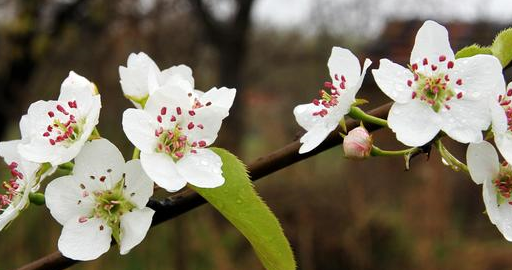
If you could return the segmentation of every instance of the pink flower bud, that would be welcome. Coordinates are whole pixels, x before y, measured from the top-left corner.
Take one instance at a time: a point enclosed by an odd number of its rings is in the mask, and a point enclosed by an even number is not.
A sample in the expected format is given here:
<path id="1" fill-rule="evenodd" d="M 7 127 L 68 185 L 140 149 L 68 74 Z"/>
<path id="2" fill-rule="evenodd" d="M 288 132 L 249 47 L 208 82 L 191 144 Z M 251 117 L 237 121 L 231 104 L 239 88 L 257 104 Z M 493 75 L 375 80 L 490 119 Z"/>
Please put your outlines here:
<path id="1" fill-rule="evenodd" d="M 345 137 L 343 143 L 343 147 L 346 157 L 352 159 L 363 159 L 369 156 L 372 148 L 373 139 L 366 129 L 363 127 L 357 127 L 349 132 Z"/>

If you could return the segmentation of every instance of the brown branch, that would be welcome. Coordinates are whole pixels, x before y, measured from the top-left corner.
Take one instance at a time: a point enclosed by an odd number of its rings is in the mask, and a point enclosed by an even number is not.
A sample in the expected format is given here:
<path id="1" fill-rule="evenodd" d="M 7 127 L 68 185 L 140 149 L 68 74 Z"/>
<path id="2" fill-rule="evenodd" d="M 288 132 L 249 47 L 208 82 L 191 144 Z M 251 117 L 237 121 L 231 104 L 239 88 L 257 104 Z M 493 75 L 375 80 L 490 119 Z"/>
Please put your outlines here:
<path id="1" fill-rule="evenodd" d="M 339 135 L 340 130 L 336 130 L 330 134 L 326 140 L 319 146 L 310 152 L 305 154 L 298 154 L 298 150 L 300 146 L 299 141 L 295 141 L 280 149 L 260 158 L 248 165 L 248 170 L 253 181 L 257 180 L 274 172 L 327 150 L 341 143 L 343 139 Z M 151 200 L 147 205 L 156 211 L 153 221 L 152 226 L 154 226 L 187 212 L 207 202 L 195 192 L 191 192 L 187 194 L 172 200 L 166 200 L 162 202 Z M 57 270 L 64 269 L 78 262 L 64 257 L 58 251 L 30 263 L 18 269 L 21 270 Z M 369 114 L 385 119 L 391 106 L 391 102 L 370 111 Z M 347 129 L 352 129 L 358 126 L 360 122 L 353 120 L 347 121 Z M 365 127 L 371 132 L 382 128 L 379 126 L 365 123 Z"/>

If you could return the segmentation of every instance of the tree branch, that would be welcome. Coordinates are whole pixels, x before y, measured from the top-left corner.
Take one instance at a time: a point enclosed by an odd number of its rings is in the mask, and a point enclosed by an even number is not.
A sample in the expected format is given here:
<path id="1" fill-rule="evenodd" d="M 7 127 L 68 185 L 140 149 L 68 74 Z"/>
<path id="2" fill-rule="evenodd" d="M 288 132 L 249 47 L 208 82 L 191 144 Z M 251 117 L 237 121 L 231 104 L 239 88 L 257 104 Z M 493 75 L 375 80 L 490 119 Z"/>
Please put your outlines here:
<path id="1" fill-rule="evenodd" d="M 299 154 L 300 142 L 296 140 L 282 148 L 267 155 L 259 158 L 253 162 L 247 167 L 252 180 L 255 181 L 274 172 L 315 155 L 342 143 L 342 139 L 339 135 L 340 129 L 337 129 L 329 135 L 323 143 L 310 152 L 303 154 Z M 207 202 L 196 193 L 191 191 L 190 193 L 171 200 L 167 199 L 162 202 L 151 200 L 147 205 L 156 211 L 153 220 L 152 227 L 187 212 Z M 64 257 L 58 251 L 27 264 L 17 270 L 57 270 L 64 269 L 78 262 Z M 385 118 L 391 106 L 391 102 L 370 111 L 369 114 L 381 118 Z M 351 120 L 346 123 L 348 131 L 349 130 L 359 126 L 359 121 Z M 383 127 L 371 124 L 365 124 L 366 129 L 371 132 Z"/>

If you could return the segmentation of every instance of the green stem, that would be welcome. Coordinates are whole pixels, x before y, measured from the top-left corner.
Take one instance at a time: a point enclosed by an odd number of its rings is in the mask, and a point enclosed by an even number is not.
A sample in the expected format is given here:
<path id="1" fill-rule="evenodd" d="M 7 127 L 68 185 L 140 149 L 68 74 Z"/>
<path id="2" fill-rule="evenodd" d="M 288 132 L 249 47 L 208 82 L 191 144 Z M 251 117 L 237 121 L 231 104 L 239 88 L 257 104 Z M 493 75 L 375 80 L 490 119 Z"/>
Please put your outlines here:
<path id="1" fill-rule="evenodd" d="M 62 164 L 58 166 L 59 169 L 68 171 L 72 171 L 74 167 L 74 163 L 70 162 L 68 162 L 63 164 Z"/>
<path id="2" fill-rule="evenodd" d="M 132 154 L 132 159 L 139 159 L 140 157 L 140 150 L 138 148 L 134 148 L 133 155 Z"/>
<path id="3" fill-rule="evenodd" d="M 36 205 L 40 206 L 45 204 L 45 198 L 44 194 L 40 193 L 31 193 L 30 192 L 29 197 L 30 202 Z"/>
<path id="4" fill-rule="evenodd" d="M 356 119 L 362 120 L 364 122 L 375 124 L 380 126 L 387 127 L 387 121 L 383 119 L 367 114 L 364 111 L 357 107 L 351 107 L 350 111 L 348 115 L 353 118 Z"/>
<path id="5" fill-rule="evenodd" d="M 445 148 L 440 139 L 439 139 L 434 142 L 434 143 L 437 149 L 442 157 L 443 161 L 446 165 L 451 167 L 453 171 L 461 171 L 461 170 L 467 173 L 469 172 L 467 166 L 467 165 L 460 161 L 455 157 Z"/>
<path id="6" fill-rule="evenodd" d="M 371 155 L 374 156 L 402 156 L 412 154 L 416 152 L 420 151 L 420 149 L 416 147 L 402 150 L 392 151 L 387 150 L 383 150 L 375 146 L 372 146 Z"/>

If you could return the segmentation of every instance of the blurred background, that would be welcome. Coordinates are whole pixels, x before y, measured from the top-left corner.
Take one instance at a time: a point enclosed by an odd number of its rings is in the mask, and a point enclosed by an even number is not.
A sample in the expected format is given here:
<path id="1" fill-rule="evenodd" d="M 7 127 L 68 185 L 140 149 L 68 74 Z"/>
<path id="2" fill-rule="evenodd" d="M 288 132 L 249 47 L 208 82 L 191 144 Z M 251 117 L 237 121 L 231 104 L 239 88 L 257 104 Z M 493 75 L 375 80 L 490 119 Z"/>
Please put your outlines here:
<path id="1" fill-rule="evenodd" d="M 310 102 L 329 77 L 326 65 L 332 46 L 346 46 L 361 58 L 371 58 L 375 69 L 380 58 L 389 58 L 401 64 L 407 63 L 416 32 L 425 19 L 434 19 L 444 24 L 449 30 L 452 47 L 456 50 L 474 43 L 488 45 L 500 30 L 512 25 L 512 4 L 509 0 L 481 1 L 331 0 L 128 0 L 112 1 L 90 0 L 0 0 L 0 135 L 2 140 L 19 138 L 18 121 L 31 102 L 41 99 L 56 99 L 63 80 L 71 69 L 95 82 L 101 91 L 103 106 L 99 127 L 102 135 L 114 142 L 129 157 L 132 147 L 121 130 L 121 112 L 132 105 L 123 97 L 119 83 L 118 66 L 125 65 L 129 53 L 143 51 L 154 59 L 161 69 L 180 64 L 192 66 L 197 89 L 206 90 L 214 86 L 236 87 L 238 91 L 235 104 L 216 144 L 236 153 L 247 163 L 294 140 L 301 129 L 295 122 L 292 111 L 297 104 Z M 435 152 L 428 161 L 423 156 L 413 160 L 410 171 L 405 172 L 402 158 L 374 158 L 361 163 L 343 159 L 341 146 L 326 152 L 269 176 L 257 183 L 257 189 L 280 219 L 297 257 L 299 269 L 315 270 L 362 269 L 512 269 L 512 244 L 506 241 L 485 215 L 480 189 L 463 173 L 457 174 L 444 167 Z M 96 261 L 78 264 L 70 269 L 146 269 L 197 270 L 206 269 L 263 269 L 247 241 L 209 205 L 202 207 L 152 229 L 145 240 L 128 255 L 121 257 L 115 248 Z M 0 233 L 0 269 L 13 269 L 56 250 L 61 228 L 44 207 L 31 206 L 6 230 Z M 368 76 L 358 97 L 372 101 L 363 108 L 370 109 L 390 101 L 377 89 L 372 77 Z M 388 131 L 378 131 L 374 136 L 377 145 L 390 149 L 401 148 Z M 464 158 L 465 146 L 447 143 L 457 156 Z"/>

